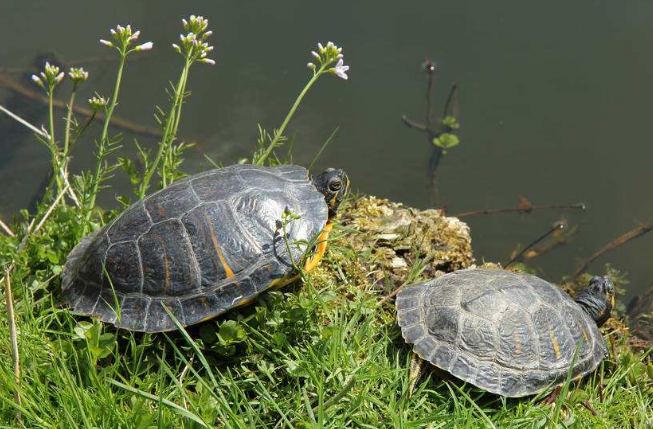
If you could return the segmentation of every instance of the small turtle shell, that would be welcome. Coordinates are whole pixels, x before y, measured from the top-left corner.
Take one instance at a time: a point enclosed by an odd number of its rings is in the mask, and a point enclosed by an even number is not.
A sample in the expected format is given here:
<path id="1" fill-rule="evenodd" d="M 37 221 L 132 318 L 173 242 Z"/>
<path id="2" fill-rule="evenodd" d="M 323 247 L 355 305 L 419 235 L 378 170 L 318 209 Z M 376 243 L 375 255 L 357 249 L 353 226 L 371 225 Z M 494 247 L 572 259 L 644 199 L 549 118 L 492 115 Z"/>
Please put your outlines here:
<path id="1" fill-rule="evenodd" d="M 595 369 L 607 353 L 607 348 L 595 322 L 564 292 L 554 285 L 532 275 L 501 270 L 467 269 L 454 272 L 426 282 L 407 287 L 398 294 L 396 303 L 398 320 L 404 339 L 411 344 L 419 357 L 465 381 L 496 394 L 511 397 L 519 397 L 539 393 L 548 387 L 564 382 L 570 369 L 573 377 L 581 377 Z M 572 361 L 578 348 L 578 354 L 572 369 Z"/>
<path id="2" fill-rule="evenodd" d="M 150 332 L 174 330 L 175 325 L 167 313 L 166 307 L 185 327 L 216 316 L 234 307 L 248 303 L 292 269 L 293 263 L 298 263 L 307 249 L 307 243 L 321 232 L 328 219 L 326 202 L 311 182 L 307 170 L 299 166 L 260 167 L 251 165 L 235 165 L 190 176 L 132 205 L 108 225 L 83 239 L 70 254 L 63 275 L 63 299 L 75 313 L 94 316 L 125 329 Z M 287 209 L 300 216 L 282 229 L 282 214 Z"/>

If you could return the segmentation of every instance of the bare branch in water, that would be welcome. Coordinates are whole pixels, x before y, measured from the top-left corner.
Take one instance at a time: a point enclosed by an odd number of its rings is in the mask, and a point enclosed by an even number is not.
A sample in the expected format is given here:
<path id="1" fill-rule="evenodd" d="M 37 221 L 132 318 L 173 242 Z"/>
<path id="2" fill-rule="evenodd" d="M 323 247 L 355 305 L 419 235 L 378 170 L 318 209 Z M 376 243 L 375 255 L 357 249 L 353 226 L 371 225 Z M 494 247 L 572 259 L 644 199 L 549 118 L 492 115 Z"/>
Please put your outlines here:
<path id="1" fill-rule="evenodd" d="M 83 58 L 77 60 L 65 61 L 66 67 L 62 68 L 81 66 L 85 66 L 94 63 L 117 62 L 119 57 L 113 55 L 109 56 L 95 56 Z M 5 74 L 26 74 L 34 72 L 34 67 L 16 67 L 10 68 L 4 67 L 0 67 L 0 73 Z M 146 59 L 152 56 L 151 53 L 143 52 L 141 54 L 130 59 L 131 62 Z"/>
<path id="2" fill-rule="evenodd" d="M 411 120 L 405 115 L 402 116 L 402 122 L 403 120 L 404 124 L 410 127 L 421 131 L 428 132 L 430 131 L 423 125 L 418 123 Z"/>
<path id="3" fill-rule="evenodd" d="M 554 223 L 550 229 L 527 246 L 520 252 L 509 261 L 503 268 L 507 268 L 511 265 L 517 261 L 530 249 L 557 231 L 563 230 L 567 228 L 567 223 L 564 219 Z"/>
<path id="4" fill-rule="evenodd" d="M 634 229 L 618 237 L 614 240 L 610 242 L 594 254 L 579 268 L 575 271 L 572 277 L 575 278 L 584 272 L 592 262 L 607 252 L 623 245 L 636 238 L 640 237 L 653 230 L 653 221 L 644 225 Z"/>
<path id="5" fill-rule="evenodd" d="M 436 72 L 436 68 L 433 62 L 427 59 L 424 66 L 428 76 L 425 96 L 426 98 L 426 105 L 425 120 L 424 124 L 419 123 L 408 118 L 407 115 L 403 115 L 401 119 L 406 126 L 426 133 L 431 152 L 429 158 L 428 171 L 428 175 L 431 199 L 437 201 L 437 180 L 436 171 L 439 165 L 443 152 L 442 148 L 434 144 L 434 140 L 444 133 L 452 131 L 440 123 L 432 124 L 433 116 L 432 90 L 434 77 Z M 452 109 L 458 87 L 457 83 L 453 82 L 448 94 L 443 111 L 444 115 L 442 119 L 447 116 Z M 436 204 L 436 201 L 431 202 Z"/>
<path id="6" fill-rule="evenodd" d="M 533 211 L 546 210 L 570 209 L 585 210 L 587 206 L 583 203 L 579 203 L 568 205 L 534 205 L 526 198 L 520 195 L 520 203 L 517 207 L 512 207 L 492 209 L 484 209 L 464 212 L 453 215 L 458 218 L 480 215 L 486 215 L 504 213 L 512 212 L 529 213 Z"/>
<path id="7" fill-rule="evenodd" d="M 47 105 L 49 102 L 48 98 L 44 96 L 40 93 L 32 90 L 19 83 L 12 80 L 0 74 L 0 86 L 3 86 L 28 98 L 42 103 Z M 125 119 L 119 118 L 114 115 L 111 121 L 112 125 L 118 128 L 138 134 L 155 137 L 159 137 L 162 135 L 160 131 L 152 128 L 134 123 Z M 75 114 L 87 117 L 92 117 L 94 113 L 91 109 L 83 108 L 75 105 L 73 110 Z M 59 100 L 54 100 L 52 105 L 56 108 L 66 110 L 67 108 L 67 103 Z M 95 116 L 99 121 L 104 122 L 105 118 L 103 114 L 97 113 Z"/>
<path id="8" fill-rule="evenodd" d="M 455 98 L 458 88 L 458 83 L 454 81 L 451 87 L 444 106 L 443 113 L 443 118 L 450 116 L 458 117 L 457 110 L 456 106 L 454 106 Z"/>
<path id="9" fill-rule="evenodd" d="M 575 225 L 570 228 L 565 230 L 556 230 L 552 235 L 552 239 L 544 243 L 534 246 L 523 255 L 523 259 L 526 260 L 532 259 L 547 253 L 552 250 L 557 246 L 566 244 L 570 241 L 572 237 L 576 235 L 580 229 L 578 225 Z"/>

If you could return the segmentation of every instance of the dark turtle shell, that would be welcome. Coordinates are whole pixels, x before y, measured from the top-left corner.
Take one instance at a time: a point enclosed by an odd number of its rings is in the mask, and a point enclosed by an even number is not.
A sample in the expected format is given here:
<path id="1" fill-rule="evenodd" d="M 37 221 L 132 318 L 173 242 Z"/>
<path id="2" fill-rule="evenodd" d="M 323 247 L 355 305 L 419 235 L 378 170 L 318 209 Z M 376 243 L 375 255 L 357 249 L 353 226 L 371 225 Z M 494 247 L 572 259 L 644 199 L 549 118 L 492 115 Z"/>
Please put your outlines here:
<path id="1" fill-rule="evenodd" d="M 564 382 L 570 369 L 573 377 L 581 377 L 595 369 L 607 353 L 607 347 L 593 319 L 564 292 L 557 287 L 535 276 L 499 270 L 469 269 L 454 272 L 426 282 L 407 287 L 398 294 L 396 303 L 398 320 L 404 337 L 419 357 L 465 381 L 496 394 L 512 397 L 517 397 L 535 394 L 549 387 Z M 577 347 L 579 352 L 572 369 L 572 360 Z"/>
<path id="2" fill-rule="evenodd" d="M 292 270 L 293 263 L 299 262 L 305 252 L 308 242 L 316 237 L 325 226 L 328 219 L 327 207 L 324 197 L 313 185 L 305 168 L 297 166 L 261 167 L 249 165 L 234 165 L 188 177 L 132 205 L 108 225 L 83 239 L 70 254 L 63 275 L 63 299 L 75 313 L 94 316 L 119 327 L 138 331 L 157 332 L 175 329 L 173 322 L 164 309 L 165 305 L 185 327 L 224 313 L 231 308 L 247 303 Z M 301 217 L 282 228 L 281 219 L 286 208 Z"/>

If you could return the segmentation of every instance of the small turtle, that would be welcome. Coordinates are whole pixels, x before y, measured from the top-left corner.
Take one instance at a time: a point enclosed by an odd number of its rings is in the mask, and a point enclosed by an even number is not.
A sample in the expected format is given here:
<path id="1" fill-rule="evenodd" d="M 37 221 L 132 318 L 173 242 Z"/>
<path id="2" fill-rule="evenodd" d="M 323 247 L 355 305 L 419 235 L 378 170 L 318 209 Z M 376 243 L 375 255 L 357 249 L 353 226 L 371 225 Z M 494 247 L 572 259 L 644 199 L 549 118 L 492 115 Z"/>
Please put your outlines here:
<path id="1" fill-rule="evenodd" d="M 69 255 L 63 275 L 63 301 L 77 314 L 94 316 L 118 327 L 135 331 L 156 332 L 175 330 L 175 325 L 164 306 L 185 326 L 196 324 L 248 303 L 271 286 L 280 287 L 298 278 L 295 268 L 307 252 L 314 250 L 302 268 L 312 270 L 323 256 L 332 226 L 331 220 L 349 189 L 349 179 L 342 170 L 330 168 L 312 179 L 305 168 L 292 165 L 269 167 L 235 165 L 201 173 L 181 180 L 132 205 L 106 226 L 82 239 Z"/>
<path id="2" fill-rule="evenodd" d="M 507 397 L 518 397 L 536 394 L 550 386 L 559 385 L 564 382 L 571 368 L 572 377 L 579 378 L 594 370 L 607 354 L 607 347 L 598 329 L 609 317 L 614 304 L 614 287 L 608 277 L 593 277 L 588 288 L 579 293 L 575 301 L 554 285 L 532 275 L 491 269 L 465 269 L 405 288 L 398 294 L 396 302 L 398 321 L 405 341 L 413 345 L 413 351 L 421 360 L 411 362 L 411 391 L 422 366 L 414 363 L 426 361 L 458 378 L 490 392 Z M 571 365 L 577 348 L 576 362 Z"/>

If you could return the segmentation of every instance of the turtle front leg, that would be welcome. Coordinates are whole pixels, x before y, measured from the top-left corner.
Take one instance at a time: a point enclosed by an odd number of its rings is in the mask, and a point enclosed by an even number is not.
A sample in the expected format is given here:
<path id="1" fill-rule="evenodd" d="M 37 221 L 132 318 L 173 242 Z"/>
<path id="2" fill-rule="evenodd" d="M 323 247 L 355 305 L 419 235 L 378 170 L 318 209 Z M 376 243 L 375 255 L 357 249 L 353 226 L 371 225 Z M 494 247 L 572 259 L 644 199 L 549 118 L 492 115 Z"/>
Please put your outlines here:
<path id="1" fill-rule="evenodd" d="M 411 358 L 409 370 L 410 370 L 409 377 L 409 390 L 408 394 L 410 398 L 412 395 L 418 382 L 421 378 L 424 373 L 426 366 L 426 362 L 420 358 L 417 354 L 413 352 Z"/>
<path id="2" fill-rule="evenodd" d="M 318 243 L 316 247 L 315 252 L 307 261 L 304 266 L 304 270 L 308 272 L 312 271 L 319 263 L 322 259 L 325 253 L 328 243 L 328 238 L 329 234 L 333 227 L 333 222 L 328 222 L 318 238 Z"/>

